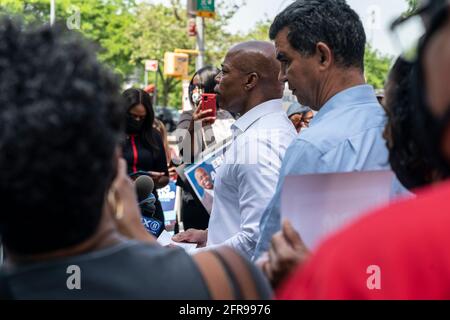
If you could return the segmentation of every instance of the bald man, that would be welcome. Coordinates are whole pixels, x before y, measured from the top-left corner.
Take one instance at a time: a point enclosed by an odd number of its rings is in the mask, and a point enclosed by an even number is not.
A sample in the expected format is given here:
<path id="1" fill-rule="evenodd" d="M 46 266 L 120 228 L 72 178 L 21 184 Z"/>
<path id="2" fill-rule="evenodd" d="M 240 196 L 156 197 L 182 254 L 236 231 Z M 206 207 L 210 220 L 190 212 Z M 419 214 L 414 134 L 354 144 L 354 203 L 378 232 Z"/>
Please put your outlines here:
<path id="1" fill-rule="evenodd" d="M 231 112 L 237 113 L 241 116 L 232 126 L 233 142 L 225 154 L 224 164 L 218 169 L 215 181 L 214 201 L 208 230 L 198 230 L 190 229 L 174 237 L 175 241 L 195 242 L 208 248 L 224 245 L 230 246 L 238 250 L 248 257 L 252 256 L 258 239 L 261 214 L 274 194 L 283 157 L 287 148 L 296 135 L 295 129 L 282 108 L 282 97 L 284 85 L 278 79 L 280 64 L 276 59 L 275 47 L 269 42 L 250 41 L 238 44 L 229 50 L 222 65 L 222 70 L 216 78 L 217 85 L 215 89 L 220 107 Z"/>

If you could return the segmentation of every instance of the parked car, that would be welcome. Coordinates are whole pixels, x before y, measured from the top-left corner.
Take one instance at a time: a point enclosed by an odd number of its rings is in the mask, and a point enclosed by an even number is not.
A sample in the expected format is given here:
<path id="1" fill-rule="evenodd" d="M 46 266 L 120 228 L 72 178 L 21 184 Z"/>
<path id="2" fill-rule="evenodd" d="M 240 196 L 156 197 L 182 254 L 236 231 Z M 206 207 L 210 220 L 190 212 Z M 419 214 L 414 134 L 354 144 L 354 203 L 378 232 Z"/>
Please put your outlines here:
<path id="1" fill-rule="evenodd" d="M 164 123 L 168 132 L 171 132 L 175 130 L 179 120 L 180 114 L 180 113 L 176 108 L 170 107 L 156 106 L 155 111 L 155 115 L 158 119 Z"/>

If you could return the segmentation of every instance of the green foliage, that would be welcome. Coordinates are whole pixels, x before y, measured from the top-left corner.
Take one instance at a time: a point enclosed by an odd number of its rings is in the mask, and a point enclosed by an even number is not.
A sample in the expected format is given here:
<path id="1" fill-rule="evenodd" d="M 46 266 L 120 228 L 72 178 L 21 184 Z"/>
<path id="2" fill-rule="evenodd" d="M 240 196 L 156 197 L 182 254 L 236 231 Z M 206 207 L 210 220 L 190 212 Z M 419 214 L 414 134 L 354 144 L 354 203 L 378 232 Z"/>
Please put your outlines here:
<path id="1" fill-rule="evenodd" d="M 172 51 L 177 48 L 186 49 L 196 49 L 196 43 L 195 38 L 189 38 L 187 34 L 187 18 L 185 6 L 185 2 L 180 0 L 172 0 L 170 6 L 159 5 L 141 1 L 138 6 L 134 0 L 56 0 L 56 15 L 58 20 L 64 23 L 68 20 L 76 22 L 76 15 L 79 11 L 80 23 L 79 31 L 99 46 L 99 58 L 117 71 L 124 80 L 137 75 L 134 85 L 143 85 L 143 59 L 156 59 L 160 61 L 160 69 L 158 73 L 158 91 L 162 104 L 180 106 L 181 102 L 181 86 L 180 81 L 172 78 L 165 78 L 163 74 L 163 65 L 164 53 Z M 221 1 L 216 4 L 217 15 L 215 19 L 205 19 L 206 54 L 205 59 L 205 64 L 219 65 L 229 47 L 240 39 L 225 30 L 227 25 L 240 6 L 244 4 L 244 0 L 236 0 L 235 3 Z M 36 23 L 49 23 L 50 0 L 0 0 L 0 12 L 4 12 L 22 15 L 27 22 Z M 190 70 L 192 74 L 195 70 L 195 57 L 190 58 Z M 149 74 L 149 82 L 154 82 L 154 75 Z"/>
<path id="2" fill-rule="evenodd" d="M 186 49 L 196 49 L 196 40 L 187 36 L 187 18 L 184 0 L 171 0 L 171 5 L 154 4 L 148 1 L 140 1 L 138 6 L 135 0 L 56 0 L 56 18 L 64 23 L 68 21 L 76 22 L 77 10 L 79 11 L 80 25 L 79 31 L 99 46 L 99 58 L 109 65 L 125 79 L 131 79 L 135 73 L 134 85 L 142 86 L 144 82 L 143 59 L 159 59 L 158 88 L 159 104 L 181 107 L 181 81 L 171 78 L 166 78 L 163 73 L 164 52 L 172 52 L 175 48 Z M 233 1 L 216 1 L 216 19 L 205 19 L 205 35 L 206 43 L 205 64 L 219 66 L 227 51 L 232 45 L 242 41 L 255 40 L 269 41 L 268 34 L 271 20 L 266 18 L 258 22 L 252 29 L 245 33 L 232 34 L 227 31 L 228 24 L 239 8 L 245 4 L 245 0 L 235 0 Z M 27 22 L 49 23 L 50 0 L 0 0 L 0 12 L 22 14 Z M 366 75 L 368 82 L 378 88 L 382 87 L 392 59 L 368 47 L 366 51 Z M 195 56 L 190 57 L 190 69 L 191 75 L 195 70 Z M 417 0 L 407 0 L 411 10 L 417 5 Z M 149 83 L 155 83 L 155 74 L 149 73 Z"/>
<path id="3" fill-rule="evenodd" d="M 80 32 L 95 43 L 99 45 L 99 59 L 105 62 L 113 68 L 123 77 L 131 73 L 133 68 L 129 65 L 130 55 L 130 44 L 123 35 L 130 25 L 133 19 L 133 11 L 136 6 L 134 0 L 56 0 L 56 16 L 57 20 L 71 28 Z M 1 6 L 1 11 L 9 13 L 22 15 L 27 22 L 32 23 L 49 23 L 50 0 L 0 0 Z M 79 21 L 79 29 L 76 23 Z"/>
<path id="4" fill-rule="evenodd" d="M 408 5 L 409 7 L 408 12 L 412 12 L 413 11 L 417 8 L 418 4 L 418 0 L 407 0 Z"/>
<path id="5" fill-rule="evenodd" d="M 366 79 L 368 84 L 372 85 L 376 89 L 383 89 L 385 81 L 392 63 L 392 57 L 387 56 L 382 54 L 378 51 L 372 48 L 371 48 L 369 44 L 366 48 L 365 59 L 365 73 Z"/>
<path id="6" fill-rule="evenodd" d="M 366 47 L 365 62 L 365 73 L 367 82 L 373 86 L 377 89 L 383 88 L 386 77 L 391 65 L 392 59 L 391 57 L 383 55 L 369 46 Z M 253 29 L 246 34 L 240 36 L 241 41 L 256 40 L 269 41 L 268 35 L 271 23 L 270 19 L 266 19 L 257 23 Z"/>
<path id="7" fill-rule="evenodd" d="M 169 94 L 172 92 L 180 91 L 180 81 L 170 78 L 166 78 L 163 73 L 163 61 L 165 52 L 173 52 L 176 48 L 187 49 L 191 49 L 196 46 L 194 39 L 189 39 L 186 34 L 187 20 L 180 18 L 186 16 L 186 12 L 182 11 L 180 7 L 174 8 L 168 7 L 161 4 L 156 5 L 143 3 L 137 7 L 135 21 L 127 31 L 125 35 L 131 46 L 131 62 L 137 65 L 139 69 L 143 69 L 143 61 L 146 59 L 154 59 L 159 60 L 159 70 L 158 91 L 163 100 L 162 105 L 168 105 L 169 101 Z M 150 73 L 150 81 L 154 78 Z"/>
<path id="8" fill-rule="evenodd" d="M 238 0 L 233 3 L 229 1 L 216 1 L 216 19 L 205 19 L 206 57 L 206 63 L 212 65 L 219 66 L 223 60 L 226 53 L 231 46 L 240 42 L 241 41 L 240 37 L 227 31 L 226 28 L 233 17 L 241 6 L 245 5 L 245 0 Z"/>
<path id="9" fill-rule="evenodd" d="M 270 26 L 272 22 L 273 21 L 268 18 L 265 19 L 257 22 L 255 25 L 248 33 L 241 35 L 241 40 L 244 41 L 256 40 L 261 41 L 270 41 L 269 36 L 269 32 Z"/>
<path id="10" fill-rule="evenodd" d="M 158 95 L 161 99 L 158 104 L 180 107 L 181 103 L 181 81 L 163 76 L 164 52 L 172 52 L 176 49 L 196 49 L 196 39 L 188 37 L 187 32 L 188 21 L 184 3 L 179 0 L 173 0 L 170 7 L 161 4 L 141 3 L 137 8 L 135 21 L 126 32 L 126 36 L 131 45 L 131 61 L 142 69 L 144 59 L 159 59 L 158 82 Z M 216 5 L 217 14 L 215 19 L 205 19 L 205 31 L 206 45 L 205 64 L 219 65 L 228 49 L 233 42 L 233 36 L 224 29 L 237 10 L 235 6 L 221 2 Z M 196 57 L 190 56 L 190 69 L 191 75 L 195 70 L 195 63 Z M 150 75 L 151 82 L 153 82 L 154 75 Z"/>

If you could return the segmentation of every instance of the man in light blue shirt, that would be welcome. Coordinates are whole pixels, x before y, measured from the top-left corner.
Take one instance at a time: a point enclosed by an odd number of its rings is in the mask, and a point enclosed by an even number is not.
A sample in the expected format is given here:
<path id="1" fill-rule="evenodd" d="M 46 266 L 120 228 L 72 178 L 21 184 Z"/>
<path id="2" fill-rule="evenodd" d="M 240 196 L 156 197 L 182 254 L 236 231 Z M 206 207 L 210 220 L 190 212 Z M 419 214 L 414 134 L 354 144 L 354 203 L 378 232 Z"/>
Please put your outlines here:
<path id="1" fill-rule="evenodd" d="M 216 90 L 220 107 L 228 111 L 240 114 L 240 118 L 232 125 L 233 141 L 225 155 L 224 162 L 218 170 L 214 184 L 214 201 L 208 228 L 206 231 L 190 229 L 173 237 L 174 241 L 194 242 L 202 246 L 206 243 L 206 249 L 226 245 L 236 249 L 249 258 L 253 256 L 259 233 L 261 214 L 273 196 L 277 183 L 283 157 L 289 145 L 296 135 L 295 129 L 282 108 L 283 83 L 278 80 L 280 65 L 276 58 L 275 48 L 272 43 L 252 41 L 236 45 L 226 55 L 221 72 L 216 79 L 217 83 Z"/>
<path id="2" fill-rule="evenodd" d="M 303 131 L 296 137 L 287 150 L 282 166 L 276 192 L 264 213 L 261 223 L 261 236 L 258 250 L 267 250 L 272 235 L 280 229 L 280 203 L 282 187 L 286 176 L 314 173 L 377 170 L 389 169 L 389 165 L 387 160 L 388 154 L 382 134 L 384 128 L 385 116 L 384 112 L 378 103 L 372 87 L 366 85 L 362 85 L 345 90 L 328 101 L 312 121 L 309 129 Z M 355 103 L 345 104 L 347 99 L 352 99 Z"/>
<path id="3" fill-rule="evenodd" d="M 388 152 L 382 137 L 385 121 L 385 114 L 378 102 L 373 88 L 365 83 L 363 62 L 366 38 L 362 24 L 358 16 L 346 3 L 331 0 L 315 1 L 298 0 L 291 5 L 276 17 L 270 29 L 270 36 L 275 42 L 279 59 L 282 64 L 280 79 L 287 82 L 301 104 L 309 106 L 318 112 L 310 124 L 310 128 L 300 133 L 288 148 L 281 169 L 276 193 L 264 212 L 260 227 L 261 232 L 254 258 L 258 258 L 262 253 L 268 250 L 272 236 L 281 228 L 280 213 L 280 202 L 283 183 L 286 176 L 319 173 L 389 169 Z M 277 254 L 271 251 L 272 266 L 276 264 Z M 274 270 L 265 270 L 269 277 L 273 276 Z M 265 269 L 271 268 L 266 264 Z M 315 23 L 309 24 L 312 19 Z"/>

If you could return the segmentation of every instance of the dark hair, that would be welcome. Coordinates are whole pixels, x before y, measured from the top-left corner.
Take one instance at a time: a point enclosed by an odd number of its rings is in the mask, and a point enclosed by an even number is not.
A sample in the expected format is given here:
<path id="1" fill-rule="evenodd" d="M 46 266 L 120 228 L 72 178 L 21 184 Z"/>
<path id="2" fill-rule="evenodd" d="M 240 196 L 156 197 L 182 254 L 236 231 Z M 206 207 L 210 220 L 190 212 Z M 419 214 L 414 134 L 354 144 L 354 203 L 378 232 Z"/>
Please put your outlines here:
<path id="1" fill-rule="evenodd" d="M 105 195 L 115 174 L 114 153 L 122 137 L 123 125 L 120 90 L 116 77 L 97 62 L 95 53 L 80 36 L 59 26 L 25 27 L 22 22 L 8 18 L 0 18 L 0 151 L 0 201 L 3 207 L 0 213 L 0 233 L 5 246 L 14 253 L 27 254 L 48 252 L 76 245 L 91 237 L 97 229 L 101 218 Z"/>
<path id="2" fill-rule="evenodd" d="M 220 71 L 218 68 L 211 66 L 207 66 L 198 70 L 193 76 L 190 82 L 189 87 L 189 98 L 191 105 L 195 107 L 194 101 L 192 99 L 192 94 L 195 87 L 193 84 L 193 80 L 198 75 L 200 87 L 203 89 L 204 93 L 214 93 L 214 89 L 216 84 L 215 78 Z"/>
<path id="3" fill-rule="evenodd" d="M 365 51 L 366 37 L 363 25 L 357 13 L 343 0 L 297 0 L 280 13 L 276 17 L 270 28 L 269 34 L 272 41 L 275 39 L 278 33 L 287 27 L 289 29 L 288 40 L 291 46 L 302 54 L 308 56 L 313 55 L 316 51 L 316 43 L 321 42 L 326 43 L 332 51 L 336 60 L 337 64 L 343 67 L 357 67 L 364 71 L 364 55 Z"/>
<path id="4" fill-rule="evenodd" d="M 142 89 L 130 88 L 121 93 L 125 100 L 125 115 L 135 106 L 141 104 L 143 105 L 146 111 L 146 117 L 145 117 L 141 133 L 140 134 L 142 142 L 155 151 L 160 151 L 158 145 L 155 140 L 154 136 L 155 130 L 153 126 L 155 118 L 155 114 L 152 105 L 152 101 L 150 95 Z"/>
<path id="5" fill-rule="evenodd" d="M 427 185 L 433 182 L 438 175 L 437 171 L 431 163 L 425 153 L 418 140 L 418 132 L 414 130 L 414 125 L 415 121 L 423 121 L 423 119 L 416 119 L 415 111 L 411 94 L 411 76 L 413 69 L 413 64 L 406 61 L 399 57 L 393 67 L 389 75 L 385 101 L 388 118 L 384 134 L 387 139 L 387 147 L 389 151 L 389 161 L 392 168 L 399 180 L 406 188 L 411 189 Z"/>

